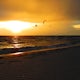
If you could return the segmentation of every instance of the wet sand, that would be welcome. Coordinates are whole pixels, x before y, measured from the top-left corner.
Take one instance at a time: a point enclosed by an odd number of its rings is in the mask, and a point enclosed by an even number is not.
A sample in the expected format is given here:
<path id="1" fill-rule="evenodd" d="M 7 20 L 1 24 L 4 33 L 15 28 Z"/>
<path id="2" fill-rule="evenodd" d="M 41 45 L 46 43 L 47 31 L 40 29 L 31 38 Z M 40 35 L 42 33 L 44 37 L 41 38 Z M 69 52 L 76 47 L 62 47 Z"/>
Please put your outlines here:
<path id="1" fill-rule="evenodd" d="M 74 80 L 72 79 L 76 80 L 80 80 L 80 46 L 76 47 L 78 46 L 75 47 L 67 48 L 55 50 L 48 50 L 50 51 L 46 50 L 48 51 L 35 52 L 32 54 L 26 55 L 28 54 L 22 55 L 11 57 L 0 57 L 0 80 Z"/>

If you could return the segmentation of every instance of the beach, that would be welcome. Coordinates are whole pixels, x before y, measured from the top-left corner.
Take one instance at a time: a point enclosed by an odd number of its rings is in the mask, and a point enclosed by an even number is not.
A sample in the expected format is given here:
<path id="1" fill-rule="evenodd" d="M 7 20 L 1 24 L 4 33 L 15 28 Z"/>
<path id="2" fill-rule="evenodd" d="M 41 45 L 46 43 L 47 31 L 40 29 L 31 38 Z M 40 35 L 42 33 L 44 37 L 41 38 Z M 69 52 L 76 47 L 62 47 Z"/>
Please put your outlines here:
<path id="1" fill-rule="evenodd" d="M 72 79 L 76 80 L 80 80 L 80 61 L 79 63 L 80 59 L 80 46 L 75 46 L 77 47 L 71 47 L 62 49 L 42 51 L 38 52 L 34 52 L 33 54 L 28 54 L 16 56 L 8 57 L 0 57 L 0 80 L 74 80 Z"/>

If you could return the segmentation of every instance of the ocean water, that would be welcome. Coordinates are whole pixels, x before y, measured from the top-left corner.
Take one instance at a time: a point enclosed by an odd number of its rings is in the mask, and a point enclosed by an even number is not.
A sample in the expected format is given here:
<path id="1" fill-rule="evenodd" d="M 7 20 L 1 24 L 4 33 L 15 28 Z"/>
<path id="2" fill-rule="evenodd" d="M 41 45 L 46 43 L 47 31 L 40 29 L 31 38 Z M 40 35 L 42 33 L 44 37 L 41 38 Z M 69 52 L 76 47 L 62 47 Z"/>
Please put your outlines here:
<path id="1" fill-rule="evenodd" d="M 68 46 L 74 46 L 78 44 L 80 44 L 80 37 L 78 36 L 47 36 L 48 37 L 42 36 L 23 36 L 25 37 L 17 36 L 19 37 L 15 36 L 14 37 L 12 36 L 1 36 L 0 39 L 0 80 L 32 80 L 80 80 L 80 46 L 76 47 L 69 48 L 56 51 L 46 51 L 49 53 L 44 52 L 38 53 L 40 55 L 34 54 L 34 55 L 32 54 L 28 56 L 24 55 L 26 56 L 10 57 L 5 58 L 2 54 L 8 54 L 8 55 L 12 53 L 13 55 L 13 52 L 17 52 L 17 53 L 21 51 L 28 51 L 36 49 L 51 48 L 56 48 Z"/>
<path id="2" fill-rule="evenodd" d="M 20 50 L 19 49 L 24 49 L 22 51 L 24 51 L 37 49 L 41 48 L 39 49 L 45 48 L 49 48 L 54 47 L 52 48 L 57 47 L 55 48 L 62 46 L 64 47 L 65 46 L 73 45 L 80 44 L 80 36 L 0 36 L 0 51 L 1 55 L 3 53 L 17 52 L 22 50 Z M 18 48 L 18 50 L 15 50 L 17 51 L 13 51 L 13 50 Z"/>

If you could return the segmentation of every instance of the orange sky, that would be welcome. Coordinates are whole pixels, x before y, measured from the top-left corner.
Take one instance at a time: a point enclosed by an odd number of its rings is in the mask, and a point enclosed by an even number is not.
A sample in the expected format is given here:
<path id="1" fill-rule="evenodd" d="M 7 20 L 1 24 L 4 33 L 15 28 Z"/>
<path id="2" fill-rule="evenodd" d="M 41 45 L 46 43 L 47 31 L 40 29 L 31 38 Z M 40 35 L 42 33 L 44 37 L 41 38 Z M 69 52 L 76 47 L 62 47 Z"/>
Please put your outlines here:
<path id="1" fill-rule="evenodd" d="M 41 23 L 41 24 L 36 27 L 33 25 L 31 29 L 27 29 L 23 30 L 19 33 L 13 34 L 10 30 L 4 29 L 6 28 L 0 28 L 0 35 L 80 35 L 80 29 L 79 29 L 75 29 L 78 28 L 73 26 L 75 25 L 78 26 L 80 25 L 80 19 L 79 15 L 80 16 L 79 12 L 80 10 L 78 9 L 79 5 L 78 2 L 79 4 L 78 0 L 76 0 L 76 2 L 73 0 L 60 0 L 62 1 L 58 0 L 0 0 L 0 22 L 3 21 L 3 22 L 6 21 L 16 20 L 21 21 L 28 22 Z M 46 20 L 45 24 L 42 24 L 42 22 L 45 20 Z M 19 27 L 18 25 L 17 27 Z M 0 26 L 1 27 L 1 24 Z M 79 28 L 80 28 L 80 27 L 78 27 Z"/>

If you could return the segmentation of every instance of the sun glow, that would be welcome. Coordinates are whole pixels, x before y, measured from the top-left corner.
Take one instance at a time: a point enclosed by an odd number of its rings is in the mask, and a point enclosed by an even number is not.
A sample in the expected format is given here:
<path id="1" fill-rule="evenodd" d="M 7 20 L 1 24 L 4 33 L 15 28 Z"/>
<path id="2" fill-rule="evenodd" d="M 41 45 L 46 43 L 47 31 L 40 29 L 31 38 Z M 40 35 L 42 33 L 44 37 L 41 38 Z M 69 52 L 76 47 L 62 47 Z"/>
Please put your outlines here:
<path id="1" fill-rule="evenodd" d="M 21 21 L 15 20 L 13 21 L 8 21 L 0 22 L 0 28 L 4 28 L 9 30 L 14 33 L 18 33 L 22 31 L 22 30 L 34 28 L 32 27 L 36 25 L 36 24 L 40 24 L 38 23 L 34 23 Z"/>
<path id="2" fill-rule="evenodd" d="M 76 25 L 73 26 L 73 27 L 78 30 L 80 30 L 80 24 Z"/>

